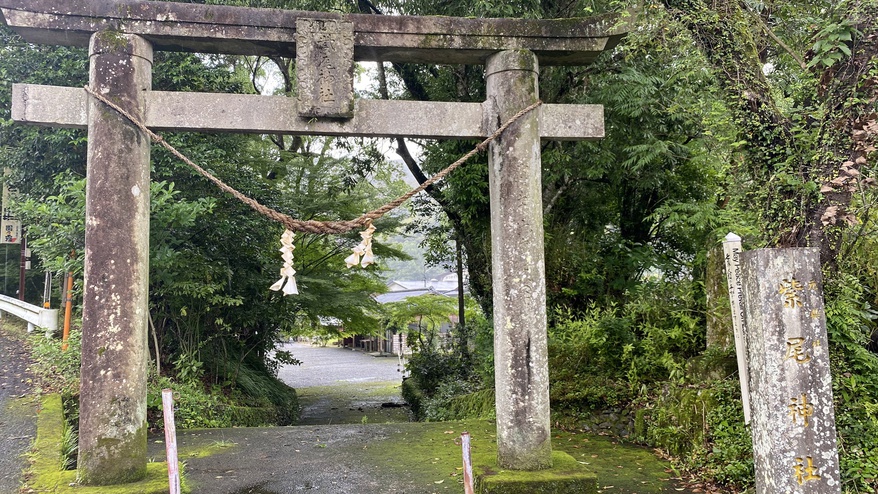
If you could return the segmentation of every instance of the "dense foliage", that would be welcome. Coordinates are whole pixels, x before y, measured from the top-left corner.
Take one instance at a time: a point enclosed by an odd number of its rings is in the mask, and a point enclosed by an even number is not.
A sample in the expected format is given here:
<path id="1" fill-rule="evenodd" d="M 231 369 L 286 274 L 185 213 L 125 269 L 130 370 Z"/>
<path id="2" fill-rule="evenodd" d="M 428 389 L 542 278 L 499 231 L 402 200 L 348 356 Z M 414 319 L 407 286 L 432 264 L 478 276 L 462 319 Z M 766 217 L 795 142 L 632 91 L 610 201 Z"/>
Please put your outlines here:
<path id="1" fill-rule="evenodd" d="M 622 45 L 587 68 L 543 68 L 540 75 L 541 97 L 548 102 L 605 104 L 607 137 L 594 143 L 545 143 L 543 149 L 543 206 L 545 218 L 553 410 L 558 414 L 584 416 L 599 406 L 638 406 L 663 425 L 642 431 L 641 439 L 672 448 L 686 466 L 728 486 L 745 486 L 752 482 L 749 432 L 742 426 L 734 372 L 726 373 L 721 349 L 704 356 L 707 311 L 705 285 L 714 283 L 705 263 L 707 251 L 730 229 L 745 237 L 745 248 L 808 245 L 820 248 L 827 278 L 826 295 L 845 488 L 853 493 L 875 490 L 876 391 L 873 386 L 876 355 L 866 349 L 875 326 L 870 307 L 878 294 L 872 259 L 876 112 L 876 3 L 872 1 L 794 3 L 669 1 L 641 5 L 635 27 Z M 483 158 L 450 178 L 445 186 L 431 192 L 465 250 L 474 293 L 489 314 L 491 303 L 486 170 Z M 479 102 L 485 97 L 479 67 L 392 67 L 388 87 L 404 98 Z M 579 2 L 379 2 L 390 10 L 420 14 L 535 17 L 569 17 L 616 9 L 623 5 Z M 428 143 L 420 163 L 406 163 L 430 174 L 467 147 L 459 143 Z M 704 417 L 683 424 L 683 404 L 691 404 L 692 386 L 706 407 Z M 705 359 L 719 367 L 707 376 L 692 370 Z M 449 237 L 442 223 L 433 224 L 435 238 Z M 445 395 L 452 384 L 433 385 L 434 395 Z M 423 216 L 435 217 L 434 205 Z"/>
<path id="2" fill-rule="evenodd" d="M 318 326 L 323 319 L 339 320 L 351 332 L 375 332 L 378 327 L 377 305 L 370 295 L 384 290 L 379 268 L 345 270 L 343 259 L 360 238 L 355 232 L 345 236 L 299 235 L 296 239 L 296 267 L 301 296 L 287 298 L 266 289 L 275 280 L 282 261 L 277 251 L 282 227 L 260 216 L 203 179 L 158 146 L 152 150 L 150 258 L 149 347 L 156 370 L 181 386 L 204 387 L 207 393 L 224 393 L 244 405 L 264 399 L 285 410 L 286 423 L 295 413 L 291 392 L 272 377 L 280 364 L 297 362 L 289 353 L 273 351 L 277 340 L 283 335 Z M 4 27 L 0 27 L 0 160 L 8 172 L 4 180 L 19 192 L 13 207 L 26 226 L 36 265 L 60 276 L 72 271 L 79 290 L 84 252 L 85 185 L 85 132 L 76 130 L 37 128 L 14 124 L 10 119 L 11 82 L 82 86 L 89 71 L 85 50 L 29 45 Z M 371 142 L 338 142 L 333 139 L 167 133 L 165 139 L 245 195 L 300 219 L 350 219 L 385 202 L 403 187 Z M 265 71 L 249 59 L 160 52 L 155 55 L 153 88 L 157 90 L 252 93 Z M 374 249 L 379 258 L 392 259 L 400 253 L 377 242 Z M 380 230 L 392 232 L 398 220 L 390 216 L 376 223 Z M 206 420 L 210 415 L 195 411 L 192 416 Z M 219 416 L 235 417 L 218 409 Z M 355 160 L 337 157 L 354 154 Z"/>

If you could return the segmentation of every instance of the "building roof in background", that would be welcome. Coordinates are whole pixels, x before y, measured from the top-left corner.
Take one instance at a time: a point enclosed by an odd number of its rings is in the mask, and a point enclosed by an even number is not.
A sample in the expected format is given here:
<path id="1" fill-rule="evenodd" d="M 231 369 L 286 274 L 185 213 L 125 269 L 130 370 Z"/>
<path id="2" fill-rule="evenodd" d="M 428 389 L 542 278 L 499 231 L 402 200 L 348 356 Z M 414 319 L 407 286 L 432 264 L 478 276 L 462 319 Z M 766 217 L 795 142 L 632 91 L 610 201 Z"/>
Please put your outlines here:
<path id="1" fill-rule="evenodd" d="M 458 286 L 457 274 L 453 272 L 447 272 L 428 281 L 422 280 L 392 280 L 387 283 L 388 288 L 391 292 L 429 289 L 433 289 L 437 292 L 443 293 L 452 290 L 457 290 Z M 467 278 L 466 273 L 464 273 L 464 284 L 466 284 Z"/>
<path id="2" fill-rule="evenodd" d="M 433 294 L 451 297 L 457 297 L 458 293 L 458 285 L 456 273 L 451 272 L 442 275 L 429 281 L 417 280 L 392 280 L 387 283 L 389 292 L 375 296 L 375 300 L 382 304 L 400 301 L 410 297 L 428 294 Z M 466 281 L 466 274 L 464 278 Z M 466 294 L 466 288 L 464 290 Z"/>
<path id="3" fill-rule="evenodd" d="M 421 289 L 391 291 L 386 293 L 377 295 L 375 299 L 377 302 L 382 304 L 396 302 L 403 300 L 410 297 L 418 296 L 430 293 L 435 293 L 428 289 L 421 288 Z"/>

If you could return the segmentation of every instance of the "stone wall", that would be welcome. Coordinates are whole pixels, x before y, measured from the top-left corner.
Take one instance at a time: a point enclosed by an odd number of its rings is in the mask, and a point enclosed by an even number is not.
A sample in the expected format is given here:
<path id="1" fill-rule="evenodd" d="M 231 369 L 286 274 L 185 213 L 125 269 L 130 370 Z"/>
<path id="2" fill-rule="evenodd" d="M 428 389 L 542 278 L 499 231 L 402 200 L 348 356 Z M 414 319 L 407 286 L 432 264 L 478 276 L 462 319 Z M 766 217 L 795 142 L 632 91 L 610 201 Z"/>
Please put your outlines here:
<path id="1" fill-rule="evenodd" d="M 605 434 L 625 438 L 631 437 L 635 429 L 635 417 L 636 413 L 630 409 L 622 408 L 611 408 L 605 410 L 595 411 L 583 417 L 578 417 L 578 428 L 586 432 L 597 434 Z"/>

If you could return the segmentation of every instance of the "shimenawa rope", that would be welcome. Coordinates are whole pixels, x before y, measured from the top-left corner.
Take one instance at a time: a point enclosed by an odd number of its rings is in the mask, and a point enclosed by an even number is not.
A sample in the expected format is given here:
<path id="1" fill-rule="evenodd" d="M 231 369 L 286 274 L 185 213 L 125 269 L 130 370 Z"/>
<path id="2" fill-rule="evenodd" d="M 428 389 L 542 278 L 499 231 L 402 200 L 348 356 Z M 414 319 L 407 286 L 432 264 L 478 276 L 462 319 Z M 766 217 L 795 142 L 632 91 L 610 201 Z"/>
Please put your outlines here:
<path id="1" fill-rule="evenodd" d="M 473 149 L 456 161 L 424 182 L 418 187 L 390 202 L 353 220 L 331 221 L 299 220 L 263 205 L 233 188 L 195 163 L 151 130 L 137 118 L 88 86 L 83 87 L 87 93 L 119 113 L 139 128 L 155 142 L 161 145 L 185 163 L 223 190 L 268 218 L 280 223 L 290 230 L 309 233 L 324 234 L 339 234 L 368 225 L 388 212 L 396 208 L 415 195 L 446 176 L 474 155 L 484 149 L 510 126 L 523 116 L 542 105 L 542 101 L 538 101 L 519 111 Z"/>

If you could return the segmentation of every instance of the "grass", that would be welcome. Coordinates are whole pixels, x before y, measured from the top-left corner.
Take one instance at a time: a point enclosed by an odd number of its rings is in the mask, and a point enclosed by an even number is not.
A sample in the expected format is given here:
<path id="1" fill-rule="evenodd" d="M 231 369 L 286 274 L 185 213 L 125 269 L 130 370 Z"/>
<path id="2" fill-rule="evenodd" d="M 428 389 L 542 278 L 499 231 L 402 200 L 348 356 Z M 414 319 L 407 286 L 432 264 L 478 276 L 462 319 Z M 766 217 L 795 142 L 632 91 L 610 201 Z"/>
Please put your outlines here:
<path id="1" fill-rule="evenodd" d="M 302 411 L 299 424 L 308 425 L 331 423 L 336 424 L 351 424 L 401 422 L 409 422 L 411 418 L 408 408 L 404 407 L 394 408 L 384 408 L 379 405 L 383 402 L 399 401 L 401 383 L 390 381 L 388 382 L 364 382 L 337 384 L 328 386 L 297 388 L 298 401 Z"/>
<path id="2" fill-rule="evenodd" d="M 168 481 L 167 464 L 163 462 L 148 463 L 147 468 L 147 477 L 142 481 L 119 485 L 94 487 L 82 486 L 76 483 L 76 471 L 60 469 L 61 461 L 61 440 L 63 428 L 63 420 L 60 395 L 52 394 L 43 397 L 37 420 L 37 437 L 30 454 L 31 465 L 26 475 L 27 488 L 36 492 L 50 492 L 60 494 L 162 494 L 168 492 Z M 182 488 L 184 492 L 189 492 L 184 480 Z"/>
<path id="3" fill-rule="evenodd" d="M 423 479 L 424 492 L 460 492 L 462 488 L 462 462 L 459 441 L 460 434 L 465 431 L 470 433 L 474 469 L 484 471 L 488 469 L 496 473 L 504 472 L 496 466 L 496 427 L 492 421 L 480 420 L 454 422 L 420 423 L 415 427 L 405 428 L 400 437 L 385 441 L 376 441 L 362 451 L 362 455 L 377 468 L 385 468 L 391 471 L 406 472 L 406 476 Z M 558 432 L 553 435 L 553 448 L 556 452 L 565 453 L 577 464 L 597 474 L 598 492 L 626 494 L 659 494 L 685 491 L 670 478 L 668 463 L 656 457 L 649 449 L 620 443 L 605 437 L 579 433 Z"/>

